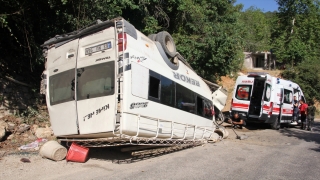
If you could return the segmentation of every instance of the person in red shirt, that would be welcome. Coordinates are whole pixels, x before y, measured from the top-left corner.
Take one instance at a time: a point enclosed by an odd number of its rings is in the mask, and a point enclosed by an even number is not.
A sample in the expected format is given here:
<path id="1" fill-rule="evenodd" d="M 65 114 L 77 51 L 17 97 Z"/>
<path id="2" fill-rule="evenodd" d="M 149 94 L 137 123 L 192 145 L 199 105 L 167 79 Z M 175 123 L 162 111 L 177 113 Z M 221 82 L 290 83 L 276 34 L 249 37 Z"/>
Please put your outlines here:
<path id="1" fill-rule="evenodd" d="M 306 113 L 308 106 L 303 99 L 300 99 L 300 104 L 299 108 L 301 116 L 301 129 L 305 129 L 306 127 Z"/>

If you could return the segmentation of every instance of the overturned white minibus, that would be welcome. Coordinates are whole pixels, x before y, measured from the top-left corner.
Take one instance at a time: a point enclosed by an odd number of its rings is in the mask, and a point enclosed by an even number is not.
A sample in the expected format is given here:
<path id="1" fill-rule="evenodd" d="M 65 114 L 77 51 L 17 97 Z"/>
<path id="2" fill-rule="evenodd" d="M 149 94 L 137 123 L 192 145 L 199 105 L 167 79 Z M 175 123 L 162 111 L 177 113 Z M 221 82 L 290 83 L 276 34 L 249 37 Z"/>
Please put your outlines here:
<path id="1" fill-rule="evenodd" d="M 253 72 L 246 75 L 238 76 L 234 89 L 231 105 L 231 109 L 232 113 L 239 113 L 242 118 L 249 122 L 255 122 L 266 123 L 270 124 L 273 129 L 279 129 L 281 125 L 290 125 L 293 119 L 293 96 L 297 96 L 297 100 L 301 99 L 305 100 L 304 95 L 299 85 L 291 81 L 286 80 L 274 77 L 266 73 L 260 72 Z M 300 123 L 300 119 L 298 122 Z"/>
<path id="2" fill-rule="evenodd" d="M 127 21 L 121 18 L 117 18 L 109 21 L 99 21 L 95 24 L 84 29 L 49 39 L 43 45 L 46 62 L 46 68 L 43 81 L 51 124 L 55 135 L 62 140 L 80 141 L 85 140 L 96 141 L 113 142 L 126 142 L 136 140 L 140 138 L 151 139 L 192 140 L 209 139 L 215 129 L 214 121 L 213 98 L 220 110 L 225 106 L 226 94 L 222 89 L 209 83 L 205 83 L 176 51 L 173 39 L 167 32 L 161 32 L 148 37 L 143 34 Z M 213 89 L 218 89 L 217 92 L 213 93 Z"/>

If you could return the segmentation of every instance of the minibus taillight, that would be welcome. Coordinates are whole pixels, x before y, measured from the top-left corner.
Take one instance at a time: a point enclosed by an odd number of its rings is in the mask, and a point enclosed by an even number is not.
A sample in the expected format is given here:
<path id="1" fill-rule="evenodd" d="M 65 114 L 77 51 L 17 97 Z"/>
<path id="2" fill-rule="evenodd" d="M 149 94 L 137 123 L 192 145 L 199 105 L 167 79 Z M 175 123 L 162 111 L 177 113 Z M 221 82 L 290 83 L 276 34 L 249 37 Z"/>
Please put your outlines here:
<path id="1" fill-rule="evenodd" d="M 119 52 L 122 51 L 126 50 L 127 46 L 127 37 L 126 33 L 118 33 L 118 50 Z"/>
<path id="2" fill-rule="evenodd" d="M 273 107 L 273 102 L 270 102 L 269 113 L 269 115 L 272 115 Z"/>

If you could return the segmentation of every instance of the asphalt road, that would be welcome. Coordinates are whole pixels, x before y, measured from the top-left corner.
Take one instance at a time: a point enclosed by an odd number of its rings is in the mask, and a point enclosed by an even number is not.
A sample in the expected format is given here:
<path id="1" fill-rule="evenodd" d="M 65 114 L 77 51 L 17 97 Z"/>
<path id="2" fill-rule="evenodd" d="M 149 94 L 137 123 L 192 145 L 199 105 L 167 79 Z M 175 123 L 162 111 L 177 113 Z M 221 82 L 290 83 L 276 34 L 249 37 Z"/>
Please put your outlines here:
<path id="1" fill-rule="evenodd" d="M 33 154 L 13 154 L 5 156 L 0 162 L 0 179 L 100 179 L 244 179 L 248 180 L 255 179 L 320 179 L 320 121 L 316 121 L 313 132 L 303 131 L 297 127 L 285 128 L 278 131 L 272 130 L 264 126 L 249 126 L 248 129 L 236 130 L 239 135 L 245 134 L 248 138 L 244 140 L 235 139 L 235 134 L 229 129 L 230 134 L 229 138 L 217 143 L 209 144 L 159 156 L 154 156 L 142 159 L 135 159 L 128 161 L 132 158 L 130 154 L 122 153 L 113 149 L 107 148 L 90 148 L 90 159 L 85 163 L 75 163 L 62 161 L 56 162 L 41 158 L 37 155 Z M 23 163 L 19 161 L 21 157 L 26 157 L 30 159 L 32 163 Z"/>

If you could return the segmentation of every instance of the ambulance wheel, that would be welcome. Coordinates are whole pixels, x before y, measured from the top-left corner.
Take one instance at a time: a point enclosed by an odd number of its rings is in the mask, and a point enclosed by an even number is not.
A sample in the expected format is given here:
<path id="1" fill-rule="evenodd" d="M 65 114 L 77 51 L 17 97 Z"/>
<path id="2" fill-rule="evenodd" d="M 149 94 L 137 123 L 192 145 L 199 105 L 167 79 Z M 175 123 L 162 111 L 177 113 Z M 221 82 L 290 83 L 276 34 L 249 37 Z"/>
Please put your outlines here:
<path id="1" fill-rule="evenodd" d="M 161 45 L 168 57 L 168 58 L 172 58 L 176 56 L 177 52 L 176 54 L 176 47 L 172 37 L 169 33 L 165 31 L 163 31 L 159 32 L 156 36 L 156 41 L 158 41 Z"/>
<path id="2" fill-rule="evenodd" d="M 280 128 L 279 118 L 278 118 L 271 124 L 271 128 L 275 130 L 279 130 Z"/>
<path id="3" fill-rule="evenodd" d="M 157 34 L 151 34 L 147 37 L 153 41 L 157 40 L 156 39 Z"/>

